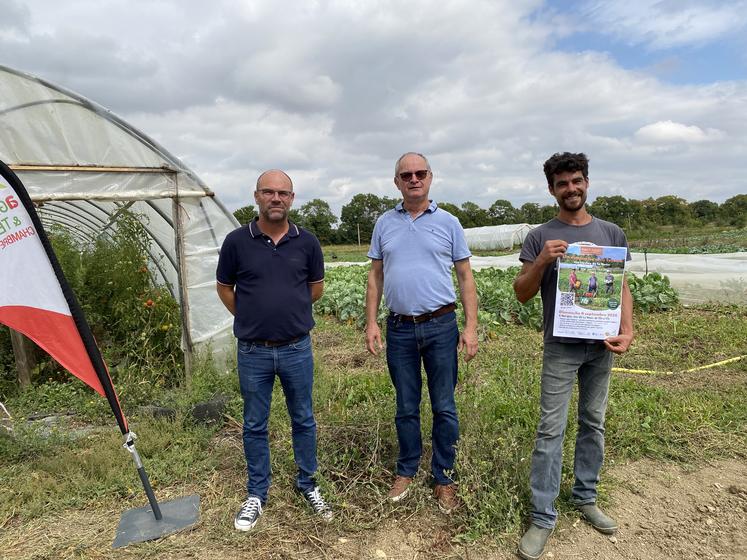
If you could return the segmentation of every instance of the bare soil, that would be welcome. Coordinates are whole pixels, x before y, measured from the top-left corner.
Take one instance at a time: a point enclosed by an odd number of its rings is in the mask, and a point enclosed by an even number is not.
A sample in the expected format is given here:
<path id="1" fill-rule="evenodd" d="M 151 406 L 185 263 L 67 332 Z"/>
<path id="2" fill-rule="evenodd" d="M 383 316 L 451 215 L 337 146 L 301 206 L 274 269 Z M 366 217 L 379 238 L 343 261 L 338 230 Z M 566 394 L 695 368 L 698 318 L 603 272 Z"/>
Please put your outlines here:
<path id="1" fill-rule="evenodd" d="M 121 507 L 106 511 L 86 511 L 74 510 L 22 524 L 11 522 L 0 525 L 0 559 L 109 558 L 207 559 L 220 558 L 385 559 L 438 559 L 453 558 L 499 560 L 514 560 L 517 535 L 507 536 L 505 542 L 456 543 L 452 537 L 459 529 L 453 526 L 454 519 L 441 515 L 436 508 L 429 505 L 402 515 L 395 512 L 375 529 L 345 533 L 344 523 L 316 527 L 315 533 L 293 531 L 295 511 L 268 511 L 262 528 L 253 534 L 238 534 L 230 528 L 231 514 L 211 505 L 212 497 L 203 487 L 202 523 L 190 532 L 174 535 L 155 542 L 114 550 L 110 549 Z M 606 510 L 620 522 L 620 529 L 614 538 L 599 534 L 574 515 L 564 515 L 551 538 L 543 558 L 589 560 L 682 560 L 696 559 L 747 560 L 747 461 L 733 458 L 689 469 L 674 464 L 643 460 L 610 469 L 604 476 L 614 482 L 610 491 L 611 501 Z"/>
<path id="2" fill-rule="evenodd" d="M 688 471 L 674 464 L 643 460 L 614 469 L 606 475 L 615 479 L 612 502 L 606 509 L 621 525 L 615 537 L 601 535 L 577 517 L 567 517 L 561 520 L 550 540 L 543 558 L 589 560 L 680 560 L 699 559 L 740 560 L 747 559 L 747 462 L 732 458 Z M 501 560 L 517 558 L 513 543 L 491 545 L 486 543 L 463 546 L 444 541 L 445 530 L 442 520 L 430 519 L 431 523 L 423 524 L 421 519 L 410 519 L 404 523 L 392 521 L 380 529 L 353 539 L 342 539 L 329 557 L 373 559 L 464 558 Z"/>

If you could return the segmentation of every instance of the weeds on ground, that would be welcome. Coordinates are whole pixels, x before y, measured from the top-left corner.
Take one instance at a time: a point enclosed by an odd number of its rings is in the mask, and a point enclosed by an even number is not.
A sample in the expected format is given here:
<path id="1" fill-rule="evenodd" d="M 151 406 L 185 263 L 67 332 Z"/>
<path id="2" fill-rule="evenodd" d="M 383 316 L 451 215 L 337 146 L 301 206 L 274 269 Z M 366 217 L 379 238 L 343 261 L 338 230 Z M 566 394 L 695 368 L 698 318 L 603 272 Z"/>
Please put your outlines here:
<path id="1" fill-rule="evenodd" d="M 280 386 L 273 395 L 270 423 L 273 481 L 262 529 L 250 536 L 234 534 L 230 521 L 243 497 L 245 476 L 241 436 L 241 402 L 233 372 L 207 366 L 192 377 L 193 387 L 168 393 L 169 402 L 183 403 L 174 422 L 135 418 L 132 424 L 141 437 L 139 447 L 158 493 L 169 496 L 199 491 L 203 499 L 203 524 L 189 540 L 206 549 L 254 550 L 278 556 L 334 546 L 340 533 L 348 535 L 379 526 L 387 519 L 409 520 L 438 515 L 428 487 L 431 417 L 425 390 L 421 411 L 425 451 L 411 500 L 395 506 L 383 499 L 393 478 L 397 452 L 394 424 L 394 397 L 383 356 L 373 357 L 366 352 L 361 331 L 332 319 L 320 319 L 315 333 L 315 403 L 318 433 L 319 481 L 339 515 L 328 529 L 319 526 L 294 491 L 295 468 L 292 458 L 291 431 Z M 527 516 L 529 464 L 538 414 L 539 376 L 542 347 L 541 334 L 526 327 L 501 323 L 471 363 L 461 365 L 457 397 L 462 433 L 458 449 L 457 474 L 465 506 L 448 521 L 449 539 L 514 538 Z M 640 376 L 616 372 L 612 379 L 607 425 L 607 464 L 644 457 L 690 462 L 727 455 L 744 455 L 747 448 L 747 388 L 743 382 L 670 386 L 662 383 L 680 374 Z M 112 422 L 111 433 L 97 433 L 76 439 L 19 431 L 15 438 L 0 438 L 0 511 L 5 512 L 0 524 L 23 532 L 23 525 L 50 514 L 77 509 L 117 511 L 145 503 L 139 483 Z M 623 367 L 675 372 L 737 355 L 747 347 L 747 312 L 741 307 L 704 307 L 636 317 L 637 340 L 631 352 L 616 362 Z M 185 420 L 182 412 L 191 399 L 221 390 L 230 393 L 229 420 L 222 428 L 205 428 Z M 573 447 L 576 430 L 574 402 L 569 415 L 559 510 L 566 513 L 572 480 Z M 142 552 L 164 554 L 184 552 L 184 539 L 142 545 Z M 733 362 L 696 375 L 728 377 L 745 371 L 745 362 Z M 10 403 L 17 411 L 30 402 L 17 399 Z M 602 499 L 606 499 L 611 487 L 602 486 Z M 9 556 L 0 543 L 0 556 Z"/>

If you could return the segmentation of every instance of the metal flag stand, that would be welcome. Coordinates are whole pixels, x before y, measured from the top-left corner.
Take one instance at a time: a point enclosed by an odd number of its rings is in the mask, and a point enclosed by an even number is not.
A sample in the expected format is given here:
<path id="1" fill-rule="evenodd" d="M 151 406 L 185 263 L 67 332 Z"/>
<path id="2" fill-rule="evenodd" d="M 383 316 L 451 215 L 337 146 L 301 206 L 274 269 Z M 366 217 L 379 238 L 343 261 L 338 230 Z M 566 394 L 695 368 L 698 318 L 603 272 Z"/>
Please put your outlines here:
<path id="1" fill-rule="evenodd" d="M 137 436 L 131 430 L 125 436 L 124 448 L 131 454 L 150 505 L 124 511 L 121 516 L 116 535 L 112 548 L 119 548 L 134 543 L 152 540 L 174 533 L 185 530 L 195 525 L 199 520 L 200 497 L 196 494 L 159 504 L 150 485 L 149 479 L 134 443 Z"/>

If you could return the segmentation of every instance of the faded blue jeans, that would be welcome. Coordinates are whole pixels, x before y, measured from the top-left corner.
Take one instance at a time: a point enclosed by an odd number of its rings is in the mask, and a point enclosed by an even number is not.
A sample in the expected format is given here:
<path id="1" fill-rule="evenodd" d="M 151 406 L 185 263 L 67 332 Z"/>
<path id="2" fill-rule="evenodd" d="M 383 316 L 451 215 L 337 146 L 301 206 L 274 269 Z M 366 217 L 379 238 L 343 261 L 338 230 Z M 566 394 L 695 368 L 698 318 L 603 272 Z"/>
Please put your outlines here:
<path id="1" fill-rule="evenodd" d="M 568 415 L 568 408 L 576 378 L 579 386 L 578 413 L 578 430 L 575 449 L 574 466 L 575 482 L 572 491 L 572 501 L 577 505 L 595 503 L 597 494 L 596 490 L 604 454 L 604 426 L 610 376 L 613 355 L 600 343 L 569 343 L 545 342 L 541 383 L 541 413 L 531 465 L 530 484 L 532 499 L 532 522 L 539 527 L 554 528 L 558 516 L 553 503 L 559 494 L 562 462 L 562 449 Z"/>
<path id="2" fill-rule="evenodd" d="M 238 341 L 238 371 L 241 391 L 244 401 L 243 443 L 248 473 L 247 494 L 259 497 L 262 503 L 266 502 L 271 479 L 270 456 L 268 428 L 271 400 L 275 377 L 279 377 L 282 386 L 291 423 L 294 458 L 298 469 L 295 486 L 302 491 L 315 487 L 313 476 L 317 469 L 316 442 L 316 426 L 312 407 L 313 359 L 310 335 L 306 335 L 294 343 L 277 347 L 267 347 L 242 341 Z"/>
<path id="3" fill-rule="evenodd" d="M 395 424 L 398 436 L 399 450 L 396 474 L 413 478 L 417 472 L 422 452 L 420 413 L 421 392 L 422 388 L 421 361 L 425 369 L 433 416 L 432 431 L 432 453 L 431 470 L 436 484 L 450 484 L 452 480 L 459 429 L 454 393 L 457 382 L 457 347 L 459 335 L 455 312 L 451 312 L 419 324 L 403 322 L 390 314 L 387 322 L 386 343 L 387 362 L 391 379 L 396 392 L 396 409 Z"/>

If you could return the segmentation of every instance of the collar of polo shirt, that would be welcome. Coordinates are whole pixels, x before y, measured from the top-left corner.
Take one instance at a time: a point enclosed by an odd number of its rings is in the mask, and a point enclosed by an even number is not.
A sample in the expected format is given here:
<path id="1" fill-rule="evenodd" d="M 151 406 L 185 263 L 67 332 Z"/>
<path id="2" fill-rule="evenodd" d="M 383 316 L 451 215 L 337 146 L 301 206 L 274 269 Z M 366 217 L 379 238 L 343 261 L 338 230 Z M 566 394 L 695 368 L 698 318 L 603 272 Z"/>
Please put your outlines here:
<path id="1" fill-rule="evenodd" d="M 267 236 L 258 228 L 258 218 L 255 217 L 249 224 L 249 230 L 252 238 L 259 236 Z M 298 226 L 293 223 L 289 221 L 289 229 L 287 233 L 288 237 L 298 237 L 300 233 Z"/>

